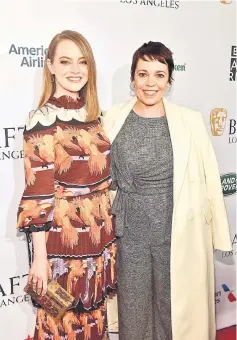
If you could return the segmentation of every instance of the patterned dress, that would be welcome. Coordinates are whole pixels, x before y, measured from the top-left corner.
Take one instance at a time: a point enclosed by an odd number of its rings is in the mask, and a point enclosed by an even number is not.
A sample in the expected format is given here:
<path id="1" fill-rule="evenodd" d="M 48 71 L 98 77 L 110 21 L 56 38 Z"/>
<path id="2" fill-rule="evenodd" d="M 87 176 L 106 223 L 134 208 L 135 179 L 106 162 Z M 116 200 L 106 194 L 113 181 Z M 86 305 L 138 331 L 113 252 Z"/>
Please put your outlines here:
<path id="1" fill-rule="evenodd" d="M 26 233 L 29 245 L 30 263 L 33 250 L 31 239 L 31 232 L 46 231 L 46 244 L 49 263 L 52 270 L 52 277 L 75 298 L 73 309 L 66 313 L 63 319 L 60 323 L 44 312 L 43 308 L 38 308 L 34 339 L 71 340 L 107 340 L 106 319 L 106 306 L 105 301 L 107 294 L 115 289 L 116 283 L 115 263 L 116 259 L 116 248 L 113 221 L 108 193 L 111 180 L 109 175 L 110 159 L 110 144 L 103 131 L 99 120 L 85 122 L 86 111 L 82 100 L 74 101 L 69 97 L 63 96 L 59 98 L 52 98 L 41 109 L 31 112 L 24 131 L 25 189 L 19 206 L 18 217 L 18 229 Z"/>

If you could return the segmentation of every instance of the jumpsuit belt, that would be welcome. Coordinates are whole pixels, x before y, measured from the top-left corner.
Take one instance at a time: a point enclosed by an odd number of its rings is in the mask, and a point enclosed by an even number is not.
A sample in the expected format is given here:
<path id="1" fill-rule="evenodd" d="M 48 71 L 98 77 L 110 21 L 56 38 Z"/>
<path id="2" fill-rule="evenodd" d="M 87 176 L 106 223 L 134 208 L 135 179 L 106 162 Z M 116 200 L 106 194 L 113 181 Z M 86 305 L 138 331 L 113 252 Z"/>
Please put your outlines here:
<path id="1" fill-rule="evenodd" d="M 127 229 L 128 225 L 127 221 L 128 213 L 128 206 L 130 197 L 130 193 L 124 191 L 119 188 L 118 189 L 112 207 L 112 214 L 116 216 L 115 223 L 115 233 L 117 237 L 122 237 L 124 234 L 124 230 L 125 226 Z"/>
<path id="2" fill-rule="evenodd" d="M 143 189 L 141 194 L 139 191 L 135 192 L 131 191 L 127 192 L 118 187 L 116 195 L 114 201 L 112 205 L 112 213 L 115 217 L 115 235 L 118 237 L 122 237 L 124 234 L 124 228 L 129 228 L 128 218 L 128 214 L 132 212 L 129 210 L 131 206 L 130 202 L 135 199 L 136 196 L 147 196 L 152 197 L 150 196 L 156 197 L 165 196 L 166 200 L 172 202 L 173 200 L 173 186 L 171 182 L 167 187 L 163 188 L 158 188 L 156 187 L 147 189 Z"/>

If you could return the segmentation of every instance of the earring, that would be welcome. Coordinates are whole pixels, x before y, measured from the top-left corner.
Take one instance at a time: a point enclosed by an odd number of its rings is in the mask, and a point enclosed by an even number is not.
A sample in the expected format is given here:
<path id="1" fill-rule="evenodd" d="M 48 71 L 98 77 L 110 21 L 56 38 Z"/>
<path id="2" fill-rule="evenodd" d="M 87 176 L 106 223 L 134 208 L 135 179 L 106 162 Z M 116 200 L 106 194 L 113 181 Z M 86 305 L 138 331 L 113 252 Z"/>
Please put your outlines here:
<path id="1" fill-rule="evenodd" d="M 133 83 L 131 83 L 130 86 L 130 94 L 131 96 L 135 96 L 135 87 Z"/>
<path id="2" fill-rule="evenodd" d="M 55 75 L 51 75 L 51 83 L 54 83 L 55 79 Z"/>
<path id="3" fill-rule="evenodd" d="M 171 86 L 167 86 L 166 90 L 166 94 L 169 95 L 171 90 Z"/>
<path id="4" fill-rule="evenodd" d="M 166 94 L 168 100 L 170 97 L 171 86 L 167 86 L 165 96 Z"/>

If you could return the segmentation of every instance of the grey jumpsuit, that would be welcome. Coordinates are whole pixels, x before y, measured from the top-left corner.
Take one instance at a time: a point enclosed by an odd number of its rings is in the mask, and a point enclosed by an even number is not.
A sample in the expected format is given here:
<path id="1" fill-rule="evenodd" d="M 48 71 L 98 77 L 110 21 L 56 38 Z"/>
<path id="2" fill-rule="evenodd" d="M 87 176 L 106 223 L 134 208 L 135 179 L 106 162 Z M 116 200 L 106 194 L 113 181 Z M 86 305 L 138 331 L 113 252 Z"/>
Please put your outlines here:
<path id="1" fill-rule="evenodd" d="M 111 212 L 116 216 L 117 256 L 118 301 L 119 315 L 119 340 L 172 340 L 171 321 L 170 284 L 170 255 L 173 201 L 173 157 L 172 146 L 166 117 L 148 118 L 138 116 L 132 109 L 111 147 L 111 174 L 113 182 L 113 189 L 117 189 L 117 194 Z"/>

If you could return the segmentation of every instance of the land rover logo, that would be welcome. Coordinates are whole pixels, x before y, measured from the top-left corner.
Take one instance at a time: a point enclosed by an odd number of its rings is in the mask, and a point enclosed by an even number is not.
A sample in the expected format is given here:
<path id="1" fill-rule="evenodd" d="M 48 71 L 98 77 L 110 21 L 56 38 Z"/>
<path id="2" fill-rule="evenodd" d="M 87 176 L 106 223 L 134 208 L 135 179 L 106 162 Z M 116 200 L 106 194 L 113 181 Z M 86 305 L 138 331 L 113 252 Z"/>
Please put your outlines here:
<path id="1" fill-rule="evenodd" d="M 235 194 L 236 194 L 237 190 L 237 182 L 236 184 L 237 177 L 236 173 L 229 173 L 221 175 L 221 181 L 222 189 L 224 196 L 229 196 Z"/>

